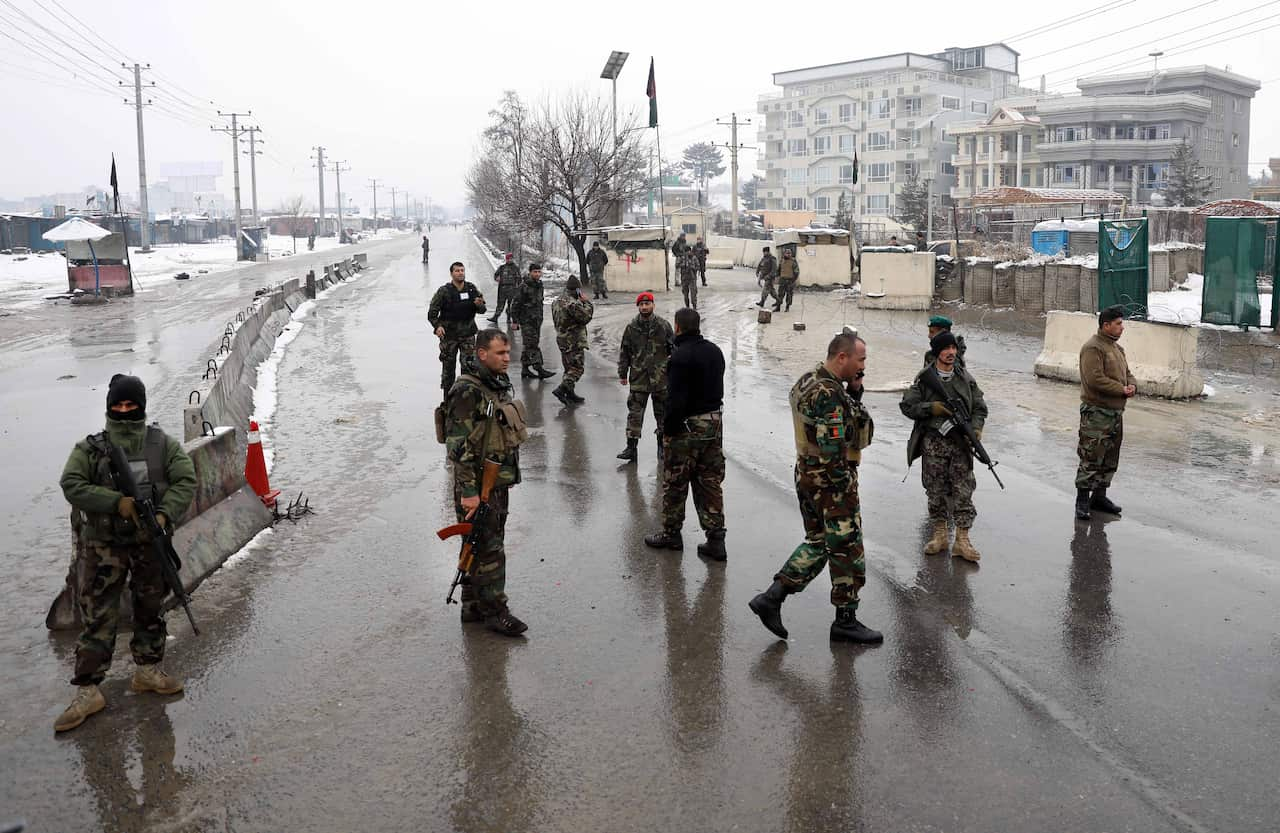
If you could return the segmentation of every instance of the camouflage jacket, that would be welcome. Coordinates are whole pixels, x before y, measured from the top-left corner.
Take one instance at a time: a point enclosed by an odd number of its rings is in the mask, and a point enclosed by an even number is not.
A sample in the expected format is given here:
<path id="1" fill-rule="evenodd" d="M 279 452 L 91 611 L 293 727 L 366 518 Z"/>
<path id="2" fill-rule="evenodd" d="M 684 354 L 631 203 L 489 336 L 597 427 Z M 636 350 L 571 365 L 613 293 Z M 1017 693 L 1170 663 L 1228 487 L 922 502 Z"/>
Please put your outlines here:
<path id="1" fill-rule="evenodd" d="M 465 280 L 460 290 L 450 281 L 436 291 L 429 306 L 428 320 L 432 328 L 443 327 L 445 331 L 445 338 L 463 338 L 474 335 L 478 332 L 474 319 L 477 314 L 485 312 L 486 308 L 482 293 L 470 282 Z"/>
<path id="2" fill-rule="evenodd" d="M 579 295 L 566 289 L 552 304 L 552 317 L 557 336 L 557 345 L 562 350 L 580 349 L 585 350 L 588 346 L 586 326 L 592 318 L 594 310 L 592 303 Z"/>
<path id="3" fill-rule="evenodd" d="M 796 469 L 809 475 L 809 480 L 836 489 L 846 488 L 852 482 L 853 470 L 861 460 L 861 450 L 870 444 L 874 430 L 873 420 L 862 404 L 860 390 L 851 394 L 846 385 L 820 363 L 812 370 L 801 376 L 789 393 L 797 453 Z"/>
<path id="4" fill-rule="evenodd" d="M 519 267 L 513 262 L 506 262 L 499 266 L 494 274 L 494 281 L 500 286 L 512 287 L 519 283 L 521 278 Z"/>
<path id="5" fill-rule="evenodd" d="M 113 486 L 106 457 L 94 450 L 86 438 L 75 445 L 66 463 L 60 481 L 64 496 L 73 508 L 73 525 L 77 525 L 85 539 L 106 542 L 128 542 L 137 540 L 138 531 L 132 523 L 119 517 L 116 509 L 122 496 Z M 153 484 L 156 510 L 162 513 L 175 525 L 187 510 L 195 496 L 196 480 L 194 465 L 178 441 L 166 435 L 156 426 L 151 426 L 162 442 L 158 462 L 163 466 L 164 484 Z M 105 433 L 110 444 L 122 449 L 131 461 L 145 459 L 148 427 L 143 421 L 116 420 L 107 418 Z"/>
<path id="6" fill-rule="evenodd" d="M 674 332 L 670 324 L 654 313 L 647 318 L 638 314 L 625 328 L 619 352 L 618 373 L 619 378 L 628 381 L 633 390 L 643 392 L 664 391 L 667 387 L 667 363 L 673 349 Z"/>
<path id="7" fill-rule="evenodd" d="M 700 265 L 704 264 L 709 254 L 709 248 L 702 242 L 698 242 L 693 245 L 691 250 Z"/>
<path id="8" fill-rule="evenodd" d="M 520 482 L 518 443 L 514 445 L 504 435 L 496 406 L 514 401 L 512 387 L 507 374 L 494 374 L 482 365 L 477 364 L 475 372 L 461 376 L 449 391 L 446 402 L 446 449 L 453 466 L 455 488 L 463 498 L 479 495 L 484 459 L 493 459 L 501 464 L 498 486 L 509 486 Z"/>
<path id="9" fill-rule="evenodd" d="M 922 454 L 924 437 L 931 430 L 941 432 L 945 428 L 948 434 L 958 429 L 947 427 L 951 417 L 932 415 L 932 403 L 942 399 L 936 394 L 926 389 L 921 380 L 924 374 L 932 371 L 927 367 L 918 373 L 912 385 L 907 388 L 900 403 L 900 409 L 905 416 L 916 421 L 908 442 L 907 453 L 909 465 Z M 957 365 L 951 379 L 942 381 L 944 388 L 963 401 L 970 414 L 971 424 L 975 431 L 981 431 L 989 414 L 983 393 L 974 378 L 963 368 Z"/>
<path id="10" fill-rule="evenodd" d="M 526 278 L 516 290 L 511 303 L 511 314 L 516 322 L 522 326 L 540 327 L 544 317 L 544 298 L 545 286 L 541 280 Z"/>
<path id="11" fill-rule="evenodd" d="M 698 267 L 697 260 L 691 249 L 687 249 L 677 257 L 677 266 L 682 278 L 693 276 L 696 272 Z"/>
<path id="12" fill-rule="evenodd" d="M 762 257 L 757 266 L 756 271 L 757 278 L 762 280 L 774 278 L 777 274 L 777 259 L 770 253 Z"/>
<path id="13" fill-rule="evenodd" d="M 797 281 L 800 275 L 800 268 L 798 260 L 794 256 L 788 260 L 791 263 L 792 275 L 789 279 L 782 273 L 786 267 L 787 259 L 780 259 L 777 266 L 774 270 L 774 274 L 781 280 L 786 281 L 786 280 Z"/>
<path id="14" fill-rule="evenodd" d="M 609 260 L 608 256 L 602 248 L 593 248 L 586 254 L 586 262 L 592 274 L 596 274 L 603 271 Z"/>

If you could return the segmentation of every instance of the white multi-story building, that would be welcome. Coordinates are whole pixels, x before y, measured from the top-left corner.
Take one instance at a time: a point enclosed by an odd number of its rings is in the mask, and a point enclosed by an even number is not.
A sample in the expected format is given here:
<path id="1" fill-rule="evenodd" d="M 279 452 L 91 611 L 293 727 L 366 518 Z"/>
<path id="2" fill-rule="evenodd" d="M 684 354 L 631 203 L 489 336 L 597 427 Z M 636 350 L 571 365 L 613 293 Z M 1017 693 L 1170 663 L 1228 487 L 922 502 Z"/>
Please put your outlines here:
<path id="1" fill-rule="evenodd" d="M 813 210 L 820 220 L 834 221 L 842 195 L 851 200 L 854 216 L 895 215 L 895 194 L 912 173 L 922 181 L 931 180 L 940 205 L 949 205 L 956 174 L 951 159 L 956 143 L 947 133 L 948 125 L 990 115 L 997 100 L 1033 92 L 1018 86 L 1018 52 L 1002 44 L 950 49 L 936 54 L 904 53 L 776 73 L 772 82 L 783 91 L 760 97 L 757 110 L 764 116 L 757 137 L 764 152 L 758 156 L 766 180 L 762 190 L 767 210 Z M 853 185 L 855 153 L 859 166 L 859 182 Z"/>

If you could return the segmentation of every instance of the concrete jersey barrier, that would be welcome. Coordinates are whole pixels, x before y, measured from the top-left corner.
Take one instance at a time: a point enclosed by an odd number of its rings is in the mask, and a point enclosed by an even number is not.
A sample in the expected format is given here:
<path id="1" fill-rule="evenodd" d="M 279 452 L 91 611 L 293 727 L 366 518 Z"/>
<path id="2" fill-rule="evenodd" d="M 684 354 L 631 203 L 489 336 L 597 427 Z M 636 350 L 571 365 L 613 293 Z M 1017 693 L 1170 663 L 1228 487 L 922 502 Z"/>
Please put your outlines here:
<path id="1" fill-rule="evenodd" d="M 931 305 L 934 285 L 935 255 L 931 253 L 877 252 L 864 250 L 862 254 L 860 307 L 874 309 L 927 310 Z"/>
<path id="2" fill-rule="evenodd" d="M 1140 395 L 1182 399 L 1202 395 L 1205 382 L 1197 367 L 1198 328 L 1180 325 L 1139 321 L 1126 321 L 1121 343 Z M 1052 310 L 1047 316 L 1044 347 L 1033 366 L 1036 376 L 1080 383 L 1079 353 L 1081 348 L 1098 330 L 1097 315 Z"/>

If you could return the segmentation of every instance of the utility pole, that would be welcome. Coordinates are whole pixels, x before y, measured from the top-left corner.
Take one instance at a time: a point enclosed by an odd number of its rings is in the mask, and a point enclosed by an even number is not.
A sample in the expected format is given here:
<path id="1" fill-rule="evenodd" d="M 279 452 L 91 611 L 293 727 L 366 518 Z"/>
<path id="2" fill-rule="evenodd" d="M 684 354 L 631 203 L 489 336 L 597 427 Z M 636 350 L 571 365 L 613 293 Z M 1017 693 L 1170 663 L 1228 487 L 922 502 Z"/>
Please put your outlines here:
<path id="1" fill-rule="evenodd" d="M 333 168 L 336 178 L 338 229 L 338 240 L 341 245 L 343 232 L 342 206 L 341 173 L 344 171 L 350 170 L 350 166 L 342 167 L 346 164 L 345 160 L 333 162 Z"/>
<path id="2" fill-rule="evenodd" d="M 390 187 L 391 195 L 391 225 L 393 229 L 395 227 L 396 213 L 396 197 L 397 189 L 394 187 Z"/>
<path id="3" fill-rule="evenodd" d="M 409 221 L 412 219 L 412 216 L 410 208 L 410 196 L 406 191 L 405 196 L 405 200 L 406 220 Z"/>
<path id="4" fill-rule="evenodd" d="M 262 130 L 258 126 L 243 128 L 249 135 L 248 143 L 249 147 L 247 153 L 250 157 L 251 179 L 251 189 L 253 213 L 253 221 L 255 226 L 261 225 L 256 184 L 256 156 L 263 152 L 257 150 L 257 143 L 261 141 L 256 139 L 256 134 Z"/>
<path id="5" fill-rule="evenodd" d="M 377 209 L 377 196 L 378 180 L 372 177 L 369 181 L 373 194 L 373 207 L 374 231 L 376 235 L 379 226 L 378 221 L 376 207 Z"/>
<path id="6" fill-rule="evenodd" d="M 738 179 L 738 152 L 742 149 L 756 149 L 752 146 L 739 145 L 738 138 L 738 125 L 750 125 L 752 120 L 746 119 L 740 122 L 735 113 L 732 112 L 730 122 L 725 122 L 717 118 L 716 124 L 722 126 L 727 125 L 731 127 L 731 140 L 729 144 L 713 144 L 714 146 L 727 148 L 730 152 L 731 162 L 731 187 L 732 191 L 731 204 L 732 231 L 735 236 L 739 231 L 738 192 L 739 188 Z"/>
<path id="7" fill-rule="evenodd" d="M 125 98 L 125 104 L 132 104 L 135 108 L 138 151 L 138 164 L 141 211 L 140 226 L 140 251 L 146 253 L 151 251 L 148 225 L 149 215 L 149 203 L 147 189 L 143 119 L 143 105 L 152 103 L 149 99 L 144 102 L 141 94 L 142 88 L 141 73 L 144 68 L 149 69 L 149 64 L 142 66 L 135 63 L 133 67 L 134 81 L 134 98 L 132 102 Z M 122 63 L 122 67 L 128 69 L 127 65 Z M 154 86 L 154 82 L 150 82 L 149 86 Z M 125 85 L 122 80 L 119 85 Z M 127 232 L 125 235 L 127 247 Z"/>
<path id="8" fill-rule="evenodd" d="M 318 187 L 319 201 L 319 209 L 320 231 L 323 235 L 325 219 L 324 184 L 324 174 L 325 170 L 324 151 L 325 149 L 321 146 L 314 146 L 313 149 L 316 153 L 315 160 L 318 172 L 319 188 Z"/>
<path id="9" fill-rule="evenodd" d="M 239 131 L 238 118 L 251 116 L 251 111 L 244 113 L 225 113 L 217 111 L 219 116 L 231 118 L 231 126 L 219 128 L 215 127 L 211 128 L 214 132 L 222 132 L 227 133 L 231 136 L 233 148 L 233 178 L 235 207 L 234 220 L 234 240 L 236 260 L 240 260 L 241 246 L 241 207 L 239 169 Z"/>

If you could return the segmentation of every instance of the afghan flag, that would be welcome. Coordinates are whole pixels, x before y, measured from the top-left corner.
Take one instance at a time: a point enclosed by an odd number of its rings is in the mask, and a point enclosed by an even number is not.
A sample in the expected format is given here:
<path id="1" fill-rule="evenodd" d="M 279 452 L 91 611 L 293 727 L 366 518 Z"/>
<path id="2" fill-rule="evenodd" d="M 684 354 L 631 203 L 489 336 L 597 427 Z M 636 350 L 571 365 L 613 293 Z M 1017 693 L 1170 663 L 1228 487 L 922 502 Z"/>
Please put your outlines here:
<path id="1" fill-rule="evenodd" d="M 854 185 L 858 184 L 859 176 L 859 163 L 856 150 L 855 148 L 853 160 L 852 181 Z"/>
<path id="2" fill-rule="evenodd" d="M 114 210 L 117 214 L 119 211 L 119 196 L 116 163 L 112 153 L 112 161 L 110 177 L 110 183 L 113 192 Z"/>
<path id="3" fill-rule="evenodd" d="M 649 99 L 649 128 L 655 128 L 658 126 L 658 115 L 656 93 L 656 84 L 655 75 L 654 60 L 651 56 L 651 61 L 646 90 L 646 94 Z"/>

